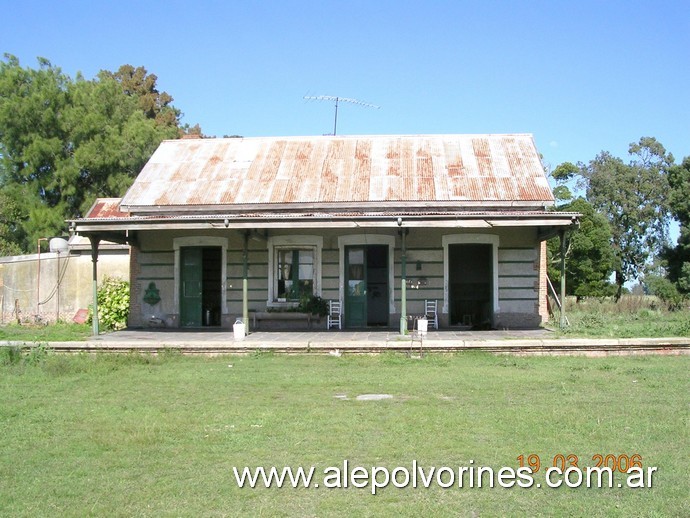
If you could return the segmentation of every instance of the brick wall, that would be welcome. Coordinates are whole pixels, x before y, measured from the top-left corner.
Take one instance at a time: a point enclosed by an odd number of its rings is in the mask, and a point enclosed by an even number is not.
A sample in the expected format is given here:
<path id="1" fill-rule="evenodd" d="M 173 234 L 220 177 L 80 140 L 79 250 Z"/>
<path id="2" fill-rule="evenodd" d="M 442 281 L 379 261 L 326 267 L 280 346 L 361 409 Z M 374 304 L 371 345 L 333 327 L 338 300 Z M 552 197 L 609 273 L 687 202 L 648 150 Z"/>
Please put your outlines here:
<path id="1" fill-rule="evenodd" d="M 547 322 L 549 318 L 547 299 L 548 294 L 547 287 L 547 246 L 546 241 L 542 241 L 540 246 L 539 265 L 539 284 L 538 288 L 539 292 L 538 307 L 536 308 L 543 322 Z"/>

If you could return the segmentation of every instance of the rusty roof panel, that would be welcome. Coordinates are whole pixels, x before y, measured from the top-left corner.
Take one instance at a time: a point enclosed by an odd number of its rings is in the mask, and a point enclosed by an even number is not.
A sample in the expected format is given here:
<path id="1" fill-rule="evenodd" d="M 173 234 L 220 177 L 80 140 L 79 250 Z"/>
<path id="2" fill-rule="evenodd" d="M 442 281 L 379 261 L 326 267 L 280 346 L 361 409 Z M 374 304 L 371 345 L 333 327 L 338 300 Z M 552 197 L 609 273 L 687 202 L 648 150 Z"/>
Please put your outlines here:
<path id="1" fill-rule="evenodd" d="M 332 201 L 342 200 L 345 196 L 349 196 L 349 199 L 352 200 L 352 186 L 351 188 L 352 179 L 349 173 L 349 170 L 345 170 L 345 165 L 341 160 L 337 164 L 333 164 L 333 169 L 337 177 L 336 199 Z"/>
<path id="2" fill-rule="evenodd" d="M 386 177 L 382 176 L 371 177 L 369 186 L 370 198 L 374 201 L 382 201 L 387 199 L 387 190 L 388 183 Z"/>
<path id="3" fill-rule="evenodd" d="M 190 206 L 224 206 L 262 204 L 377 202 L 439 202 L 486 201 L 534 203 L 535 207 L 553 203 L 553 198 L 531 135 L 512 134 L 508 135 L 452 135 L 248 138 L 171 140 L 162 142 L 121 202 L 136 212 L 151 210 L 181 210 Z"/>
<path id="4" fill-rule="evenodd" d="M 337 189 L 338 177 L 337 172 L 333 170 L 330 164 L 326 163 L 324 158 L 323 171 L 321 177 L 321 181 L 319 185 L 318 199 L 320 199 L 326 202 L 334 202 L 337 198 Z"/>
<path id="5" fill-rule="evenodd" d="M 86 219 L 103 218 L 115 218 L 128 217 L 129 214 L 120 210 L 120 206 L 121 198 L 97 198 L 96 200 L 85 216 Z"/>
<path id="6" fill-rule="evenodd" d="M 483 138 L 473 139 L 472 144 L 474 153 L 473 153 L 478 165 L 478 176 L 483 177 L 489 177 L 493 176 L 493 167 L 492 156 L 488 140 Z"/>
<path id="7" fill-rule="evenodd" d="M 380 201 L 397 199 L 402 188 L 403 184 L 403 180 L 398 176 L 387 176 L 387 194 L 385 199 Z"/>
<path id="8" fill-rule="evenodd" d="M 417 191 L 419 195 L 423 200 L 428 201 L 433 201 L 436 199 L 436 195 L 435 180 L 433 176 L 431 177 L 423 177 L 418 179 Z"/>
<path id="9" fill-rule="evenodd" d="M 276 179 L 273 184 L 273 187 L 270 194 L 269 203 L 280 203 L 280 200 L 284 200 L 287 199 L 286 195 L 290 181 L 287 179 Z"/>

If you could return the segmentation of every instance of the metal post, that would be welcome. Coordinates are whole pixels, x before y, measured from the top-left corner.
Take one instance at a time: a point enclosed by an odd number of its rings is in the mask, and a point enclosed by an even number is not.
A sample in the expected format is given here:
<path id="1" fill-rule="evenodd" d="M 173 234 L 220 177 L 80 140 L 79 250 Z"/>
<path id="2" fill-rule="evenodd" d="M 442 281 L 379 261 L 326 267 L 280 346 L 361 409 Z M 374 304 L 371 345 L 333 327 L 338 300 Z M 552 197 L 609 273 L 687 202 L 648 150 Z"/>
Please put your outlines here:
<path id="1" fill-rule="evenodd" d="M 407 334 L 407 316 L 406 293 L 406 264 L 407 260 L 406 253 L 406 239 L 407 229 L 402 228 L 403 221 L 401 217 L 398 216 L 397 223 L 400 228 L 401 242 L 401 304 L 400 327 L 400 334 L 403 335 Z"/>
<path id="2" fill-rule="evenodd" d="M 334 124 L 334 128 L 333 135 L 335 136 L 337 132 L 337 121 L 338 107 L 338 103 L 339 99 L 340 98 L 336 97 L 335 102 L 335 111 Z"/>
<path id="3" fill-rule="evenodd" d="M 566 327 L 565 303 L 566 289 L 566 276 L 565 263 L 566 247 L 565 230 L 561 228 L 560 233 L 560 303 L 560 328 L 562 329 Z"/>
<path id="4" fill-rule="evenodd" d="M 249 333 L 248 303 L 248 253 L 249 231 L 244 234 L 243 264 L 243 303 L 243 321 L 245 325 L 245 334 Z"/>
<path id="5" fill-rule="evenodd" d="M 98 255 L 98 249 L 100 241 L 100 238 L 93 236 L 88 236 L 91 244 L 92 268 L 92 290 L 93 306 L 92 329 L 94 336 L 98 336 L 99 332 L 98 305 L 97 294 L 98 296 L 98 281 L 97 283 L 98 275 L 97 267 Z"/>

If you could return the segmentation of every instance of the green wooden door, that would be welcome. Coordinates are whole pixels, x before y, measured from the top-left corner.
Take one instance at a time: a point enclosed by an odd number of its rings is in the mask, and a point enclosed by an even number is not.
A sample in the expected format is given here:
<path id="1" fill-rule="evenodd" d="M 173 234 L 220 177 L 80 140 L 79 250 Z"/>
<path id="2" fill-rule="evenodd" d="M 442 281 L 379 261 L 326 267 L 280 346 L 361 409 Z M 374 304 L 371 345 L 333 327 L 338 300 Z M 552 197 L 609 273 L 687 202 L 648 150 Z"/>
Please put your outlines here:
<path id="1" fill-rule="evenodd" d="M 366 248 L 362 246 L 350 246 L 345 248 L 345 327 L 367 327 L 367 300 L 366 259 Z"/>
<path id="2" fill-rule="evenodd" d="M 202 249 L 193 247 L 184 247 L 180 249 L 180 277 L 181 281 L 180 292 L 180 321 L 182 327 L 198 327 L 202 325 L 202 294 L 203 260 Z"/>

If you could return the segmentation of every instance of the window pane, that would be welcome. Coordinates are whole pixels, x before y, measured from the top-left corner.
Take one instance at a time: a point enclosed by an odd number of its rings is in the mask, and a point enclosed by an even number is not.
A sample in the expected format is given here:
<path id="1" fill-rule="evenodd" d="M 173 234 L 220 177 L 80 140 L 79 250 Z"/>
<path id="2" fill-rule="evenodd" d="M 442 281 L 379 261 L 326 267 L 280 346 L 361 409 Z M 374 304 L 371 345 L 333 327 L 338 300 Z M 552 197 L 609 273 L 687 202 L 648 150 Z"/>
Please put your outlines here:
<path id="1" fill-rule="evenodd" d="M 298 274 L 298 279 L 294 279 L 298 284 L 298 289 L 297 298 L 301 298 L 305 296 L 311 296 L 313 293 L 314 264 L 314 255 L 312 250 L 298 250 L 296 252 L 298 256 L 299 269 Z"/>
<path id="2" fill-rule="evenodd" d="M 278 253 L 278 279 L 282 280 L 286 280 L 291 278 L 292 255 L 292 250 L 280 250 Z"/>
<path id="3" fill-rule="evenodd" d="M 348 251 L 348 277 L 350 281 L 355 280 L 364 280 L 364 250 L 361 248 L 350 248 Z"/>
<path id="4" fill-rule="evenodd" d="M 360 264 L 360 265 L 364 263 L 364 250 L 361 248 L 350 248 L 348 252 L 348 263 L 352 265 L 356 264 Z"/>
<path id="5" fill-rule="evenodd" d="M 314 250 L 287 249 L 276 250 L 276 298 L 288 300 L 292 301 L 296 301 L 305 296 L 309 296 L 313 295 L 314 274 L 315 270 L 314 265 Z"/>
<path id="6" fill-rule="evenodd" d="M 293 256 L 291 250 L 279 250 L 277 254 L 277 284 L 276 297 L 280 299 L 288 299 L 292 288 L 292 281 L 291 277 L 292 271 L 292 260 Z"/>
<path id="7" fill-rule="evenodd" d="M 313 252 L 305 250 L 298 250 L 299 264 L 299 280 L 313 280 L 314 275 L 313 260 Z"/>

